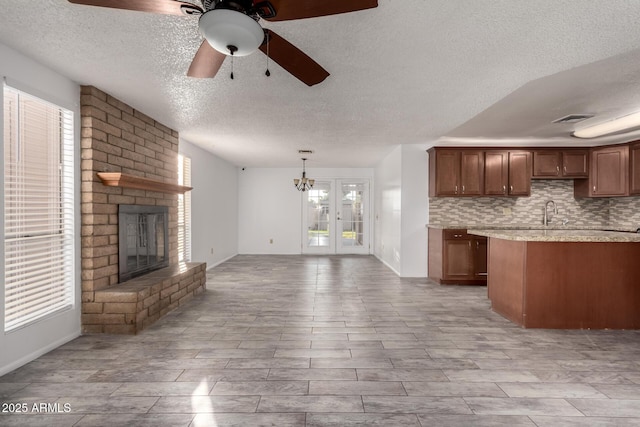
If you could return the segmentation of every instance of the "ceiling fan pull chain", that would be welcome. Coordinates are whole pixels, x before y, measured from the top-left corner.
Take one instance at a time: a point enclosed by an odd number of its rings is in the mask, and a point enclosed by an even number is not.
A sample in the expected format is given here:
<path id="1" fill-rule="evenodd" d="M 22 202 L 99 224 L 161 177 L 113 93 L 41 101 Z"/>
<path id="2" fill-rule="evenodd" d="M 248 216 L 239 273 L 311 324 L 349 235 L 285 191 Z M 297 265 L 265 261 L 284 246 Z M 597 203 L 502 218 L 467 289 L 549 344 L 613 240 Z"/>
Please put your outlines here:
<path id="1" fill-rule="evenodd" d="M 235 52 L 239 49 L 236 46 L 232 45 L 228 45 L 227 48 L 229 50 L 231 58 L 231 72 L 230 77 L 233 81 L 234 77 L 234 56 Z"/>
<path id="2" fill-rule="evenodd" d="M 269 53 L 270 39 L 269 34 L 270 33 L 266 32 L 267 45 L 266 46 L 266 70 L 265 74 L 268 78 L 271 74 L 269 68 Z"/>

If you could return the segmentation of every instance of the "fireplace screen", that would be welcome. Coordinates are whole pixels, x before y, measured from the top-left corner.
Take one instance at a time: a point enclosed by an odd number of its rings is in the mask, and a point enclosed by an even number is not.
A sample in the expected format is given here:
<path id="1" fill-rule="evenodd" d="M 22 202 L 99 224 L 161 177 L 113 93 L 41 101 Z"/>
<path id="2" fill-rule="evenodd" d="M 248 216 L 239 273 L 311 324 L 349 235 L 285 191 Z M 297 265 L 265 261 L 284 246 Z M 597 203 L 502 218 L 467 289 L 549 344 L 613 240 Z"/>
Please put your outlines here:
<path id="1" fill-rule="evenodd" d="M 168 208 L 161 206 L 119 205 L 119 281 L 122 282 L 156 269 L 168 266 Z"/>

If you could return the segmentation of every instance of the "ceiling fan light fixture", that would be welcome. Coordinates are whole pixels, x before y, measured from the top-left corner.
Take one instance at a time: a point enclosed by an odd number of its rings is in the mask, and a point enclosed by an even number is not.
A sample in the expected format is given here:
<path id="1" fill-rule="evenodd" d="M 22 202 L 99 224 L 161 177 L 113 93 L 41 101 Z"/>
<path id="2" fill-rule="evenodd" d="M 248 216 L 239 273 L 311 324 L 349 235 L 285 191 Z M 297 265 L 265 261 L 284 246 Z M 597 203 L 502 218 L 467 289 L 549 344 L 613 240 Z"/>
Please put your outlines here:
<path id="1" fill-rule="evenodd" d="M 244 13 L 228 9 L 215 9 L 207 12 L 200 17 L 199 26 L 201 33 L 212 47 L 218 51 L 226 55 L 241 56 L 246 56 L 256 51 L 264 41 L 264 32 L 261 26 L 252 18 Z"/>

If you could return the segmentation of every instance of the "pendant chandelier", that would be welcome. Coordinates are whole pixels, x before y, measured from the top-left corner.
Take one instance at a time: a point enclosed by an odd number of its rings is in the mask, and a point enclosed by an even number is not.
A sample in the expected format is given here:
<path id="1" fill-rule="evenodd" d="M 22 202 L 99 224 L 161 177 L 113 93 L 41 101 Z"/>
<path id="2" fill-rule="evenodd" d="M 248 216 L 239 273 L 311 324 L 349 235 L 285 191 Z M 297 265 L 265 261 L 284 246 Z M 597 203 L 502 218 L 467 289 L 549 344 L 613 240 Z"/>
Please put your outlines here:
<path id="1" fill-rule="evenodd" d="M 298 190 L 303 192 L 308 190 L 312 188 L 316 180 L 307 178 L 306 175 L 305 166 L 306 158 L 302 158 L 303 164 L 303 169 L 301 178 L 296 178 L 292 181 L 294 181 L 294 185 Z"/>

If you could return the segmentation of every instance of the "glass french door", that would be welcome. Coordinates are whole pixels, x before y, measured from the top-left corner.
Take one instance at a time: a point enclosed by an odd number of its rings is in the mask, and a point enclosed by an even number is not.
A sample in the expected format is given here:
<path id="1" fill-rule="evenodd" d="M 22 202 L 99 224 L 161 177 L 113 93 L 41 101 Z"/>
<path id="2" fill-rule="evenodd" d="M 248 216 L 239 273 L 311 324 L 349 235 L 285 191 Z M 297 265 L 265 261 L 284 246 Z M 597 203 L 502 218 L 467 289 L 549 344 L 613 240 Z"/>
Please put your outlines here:
<path id="1" fill-rule="evenodd" d="M 303 240 L 302 245 L 303 253 L 334 254 L 368 254 L 370 250 L 369 245 L 369 180 L 317 180 L 313 189 L 303 193 L 303 228 L 302 232 Z"/>

